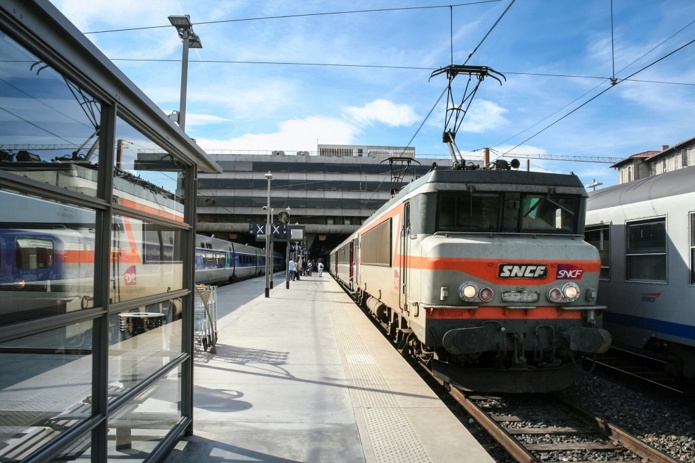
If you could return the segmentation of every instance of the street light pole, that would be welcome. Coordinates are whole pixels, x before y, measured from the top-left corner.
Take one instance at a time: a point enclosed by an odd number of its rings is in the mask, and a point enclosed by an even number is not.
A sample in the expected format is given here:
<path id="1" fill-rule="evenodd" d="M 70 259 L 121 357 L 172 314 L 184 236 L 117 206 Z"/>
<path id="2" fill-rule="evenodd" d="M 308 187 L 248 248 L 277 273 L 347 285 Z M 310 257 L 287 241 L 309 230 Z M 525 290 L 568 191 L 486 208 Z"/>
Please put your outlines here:
<path id="1" fill-rule="evenodd" d="M 265 231 L 266 241 L 265 274 L 266 272 L 265 298 L 268 298 L 270 294 L 270 278 L 272 255 L 270 255 L 270 238 L 271 226 L 270 222 L 271 218 L 270 198 L 271 192 L 271 182 L 273 177 L 270 171 L 264 175 L 267 180 L 267 206 L 266 210 L 267 214 Z"/>
<path id="2" fill-rule="evenodd" d="M 286 289 L 290 289 L 290 285 L 289 262 L 291 237 L 290 226 L 290 222 L 291 218 L 290 214 L 292 209 L 288 206 L 286 209 L 287 214 L 286 233 Z"/>
<path id="3" fill-rule="evenodd" d="M 273 235 L 271 233 L 270 250 L 270 257 L 271 255 L 270 262 L 270 289 L 273 289 L 274 285 L 274 279 L 273 281 L 274 271 L 274 242 L 275 240 Z M 269 222 L 272 229 L 272 225 L 274 221 L 274 209 L 271 209 L 271 216 L 270 214 L 271 219 Z"/>
<path id="4" fill-rule="evenodd" d="M 202 43 L 193 30 L 189 15 L 171 15 L 169 18 L 170 22 L 176 29 L 183 43 L 181 81 L 180 106 L 177 121 L 181 129 L 185 131 L 186 107 L 187 94 L 188 62 L 189 48 L 202 48 Z"/>

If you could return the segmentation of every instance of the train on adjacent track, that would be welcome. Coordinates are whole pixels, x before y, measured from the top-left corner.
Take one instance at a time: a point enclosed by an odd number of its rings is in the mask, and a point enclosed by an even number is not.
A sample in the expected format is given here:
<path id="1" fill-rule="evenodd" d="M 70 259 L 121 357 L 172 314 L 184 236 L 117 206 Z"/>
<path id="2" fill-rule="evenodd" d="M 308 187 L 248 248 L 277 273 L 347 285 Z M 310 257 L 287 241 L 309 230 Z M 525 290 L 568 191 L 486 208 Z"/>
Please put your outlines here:
<path id="1" fill-rule="evenodd" d="M 695 167 L 685 168 L 598 190 L 589 194 L 586 224 L 586 240 L 596 246 L 600 253 L 601 267 L 598 302 L 607 306 L 604 319 L 606 328 L 611 332 L 615 345 L 665 361 L 673 374 L 689 378 L 695 377 L 695 310 L 693 303 L 695 296 Z"/>
<path id="2" fill-rule="evenodd" d="M 330 254 L 330 273 L 385 328 L 388 336 L 399 346 L 429 365 L 434 375 L 454 385 L 472 390 L 495 392 L 543 392 L 563 389 L 576 381 L 580 375 L 579 357 L 606 351 L 610 344 L 610 334 L 601 327 L 604 306 L 596 304 L 600 266 L 598 250 L 583 240 L 587 192 L 576 175 L 527 172 L 504 169 L 435 169 L 406 186 Z"/>
<path id="3" fill-rule="evenodd" d="M 265 250 L 260 248 L 202 235 L 196 235 L 195 266 L 195 283 L 209 285 L 231 283 L 240 280 L 262 275 L 265 273 Z M 285 268 L 284 256 L 280 253 L 273 253 L 273 269 L 277 271 Z"/>

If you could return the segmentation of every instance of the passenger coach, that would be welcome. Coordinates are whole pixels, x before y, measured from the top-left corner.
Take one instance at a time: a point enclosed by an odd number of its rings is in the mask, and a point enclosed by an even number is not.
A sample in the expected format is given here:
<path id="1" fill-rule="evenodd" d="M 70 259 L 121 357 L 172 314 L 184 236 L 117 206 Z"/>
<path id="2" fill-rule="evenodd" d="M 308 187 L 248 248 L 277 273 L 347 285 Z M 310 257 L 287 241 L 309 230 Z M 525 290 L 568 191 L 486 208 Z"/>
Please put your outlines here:
<path id="1" fill-rule="evenodd" d="M 601 261 L 599 302 L 606 306 L 605 325 L 614 337 L 615 345 L 637 351 L 668 362 L 670 371 L 689 378 L 695 377 L 695 251 L 695 166 L 591 192 L 588 204 L 586 239 L 600 251 Z"/>

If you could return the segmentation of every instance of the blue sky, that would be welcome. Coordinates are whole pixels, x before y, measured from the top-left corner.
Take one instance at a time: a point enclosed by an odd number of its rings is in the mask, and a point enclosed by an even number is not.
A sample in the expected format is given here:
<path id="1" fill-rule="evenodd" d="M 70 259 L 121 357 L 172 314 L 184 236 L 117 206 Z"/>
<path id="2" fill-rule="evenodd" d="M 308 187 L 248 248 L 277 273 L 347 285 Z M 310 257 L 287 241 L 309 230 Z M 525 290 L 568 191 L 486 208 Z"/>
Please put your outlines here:
<path id="1" fill-rule="evenodd" d="M 502 86 L 490 78 L 483 81 L 455 140 L 468 159 L 480 159 L 480 149 L 487 147 L 507 158 L 532 154 L 621 158 L 695 137 L 695 42 L 695 2 L 691 0 L 612 0 L 613 19 L 610 0 L 518 0 L 492 29 L 512 0 L 446 3 L 423 0 L 308 1 L 274 0 L 197 1 L 189 0 L 53 0 L 53 4 L 166 113 L 179 109 L 182 42 L 166 18 L 173 14 L 189 14 L 204 47 L 190 52 L 186 131 L 205 151 L 316 151 L 317 144 L 414 145 L 417 155 L 450 156 L 442 141 L 446 97 L 434 106 L 448 83 L 444 75 L 429 78 L 432 71 L 452 63 L 463 64 L 472 52 L 467 64 L 489 67 L 507 76 Z M 617 183 L 617 172 L 608 164 L 530 159 L 531 170 L 576 173 L 586 185 L 595 179 L 607 186 Z M 459 99 L 467 80 L 461 75 L 453 83 L 454 95 Z M 618 85 L 610 86 L 610 77 L 616 77 Z M 136 30 L 92 33 L 127 28 Z"/>

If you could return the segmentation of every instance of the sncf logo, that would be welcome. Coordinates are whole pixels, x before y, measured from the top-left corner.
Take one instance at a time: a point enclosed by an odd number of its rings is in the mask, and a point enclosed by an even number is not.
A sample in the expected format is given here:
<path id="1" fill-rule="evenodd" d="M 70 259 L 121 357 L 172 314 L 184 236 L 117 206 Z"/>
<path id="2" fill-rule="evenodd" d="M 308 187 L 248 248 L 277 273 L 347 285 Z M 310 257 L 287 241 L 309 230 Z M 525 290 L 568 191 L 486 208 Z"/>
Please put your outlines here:
<path id="1" fill-rule="evenodd" d="M 546 277 L 547 273 L 547 265 L 543 264 L 500 264 L 498 276 L 500 278 L 529 278 L 542 279 Z"/>
<path id="2" fill-rule="evenodd" d="M 136 278 L 136 268 L 133 264 L 133 266 L 128 267 L 124 273 L 124 282 L 125 286 L 137 285 Z"/>
<path id="3" fill-rule="evenodd" d="M 560 264 L 557 271 L 556 278 L 558 280 L 574 280 L 581 279 L 584 272 L 584 269 L 568 264 Z"/>

